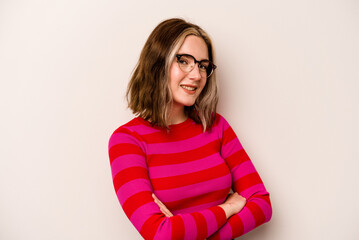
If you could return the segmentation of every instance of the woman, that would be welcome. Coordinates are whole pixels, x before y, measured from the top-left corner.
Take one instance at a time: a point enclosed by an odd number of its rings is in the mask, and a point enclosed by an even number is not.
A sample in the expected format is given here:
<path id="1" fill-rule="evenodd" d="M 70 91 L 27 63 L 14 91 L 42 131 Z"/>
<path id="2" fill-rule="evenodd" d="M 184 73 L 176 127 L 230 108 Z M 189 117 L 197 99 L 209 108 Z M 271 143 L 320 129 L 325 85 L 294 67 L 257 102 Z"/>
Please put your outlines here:
<path id="1" fill-rule="evenodd" d="M 209 37 L 200 27 L 180 19 L 168 19 L 157 26 L 150 35 L 141 53 L 140 58 L 129 84 L 127 94 L 129 106 L 138 117 L 119 127 L 112 135 L 109 142 L 109 151 L 114 187 L 124 212 L 136 228 L 145 239 L 230 239 L 235 238 L 270 220 L 272 211 L 269 196 L 259 176 L 232 129 L 223 117 L 216 113 L 217 97 L 213 46 Z M 230 194 L 231 188 L 234 193 Z"/>

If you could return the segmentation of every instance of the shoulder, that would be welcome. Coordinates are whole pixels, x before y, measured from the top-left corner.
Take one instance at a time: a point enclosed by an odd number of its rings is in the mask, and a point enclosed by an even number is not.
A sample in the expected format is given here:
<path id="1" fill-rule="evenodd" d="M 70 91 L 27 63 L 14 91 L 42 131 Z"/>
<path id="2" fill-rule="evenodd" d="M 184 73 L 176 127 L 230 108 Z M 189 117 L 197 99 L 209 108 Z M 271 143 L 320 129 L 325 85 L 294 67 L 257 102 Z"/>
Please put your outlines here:
<path id="1" fill-rule="evenodd" d="M 139 121 L 137 117 L 134 118 L 128 122 L 116 128 L 112 133 L 109 140 L 111 146 L 113 143 L 126 139 L 135 138 L 133 137 L 138 138 L 136 129 L 140 128 L 143 124 Z"/>
<path id="2" fill-rule="evenodd" d="M 142 140 L 141 136 L 135 131 L 131 128 L 138 126 L 137 127 L 141 126 L 141 123 L 135 118 L 130 121 L 118 127 L 111 135 L 108 142 L 108 151 L 110 159 L 111 164 L 116 159 L 121 156 L 132 154 L 138 155 L 143 157 L 145 153 L 145 147 Z"/>
<path id="3" fill-rule="evenodd" d="M 219 140 L 220 139 L 224 136 L 223 135 L 230 126 L 225 118 L 221 114 L 217 113 L 216 112 L 215 118 L 213 124 L 210 129 L 209 128 L 206 132 L 209 134 L 214 134 L 218 135 Z"/>
<path id="4" fill-rule="evenodd" d="M 116 142 L 119 140 L 123 141 L 121 140 L 127 139 L 127 141 L 131 140 L 132 142 L 135 141 L 135 142 L 143 144 L 145 142 L 144 140 L 147 136 L 151 135 L 160 131 L 161 130 L 157 127 L 152 125 L 147 121 L 142 118 L 138 117 L 134 118 L 128 122 L 120 126 L 114 131 L 113 132 L 110 138 L 110 142 Z"/>
<path id="5" fill-rule="evenodd" d="M 145 146 L 143 138 L 143 134 L 149 131 L 150 126 L 147 126 L 145 123 L 146 121 L 142 119 L 142 120 L 137 116 L 128 122 L 118 127 L 111 135 L 109 139 L 108 145 L 108 149 L 111 150 L 111 148 L 116 147 L 113 149 L 121 148 L 125 151 L 131 152 L 133 150 L 136 152 L 145 152 L 146 147 Z"/>
<path id="6" fill-rule="evenodd" d="M 141 123 L 136 116 L 135 118 L 134 118 L 128 122 L 122 125 L 121 125 L 114 130 L 112 134 L 112 135 L 117 133 L 124 132 L 131 132 L 134 130 L 130 130 L 137 126 L 141 125 Z"/>
<path id="7" fill-rule="evenodd" d="M 218 126 L 218 127 L 226 129 L 228 126 L 229 128 L 229 124 L 225 118 L 225 116 L 224 118 L 221 114 L 217 113 L 216 114 L 214 124 L 214 126 Z"/>

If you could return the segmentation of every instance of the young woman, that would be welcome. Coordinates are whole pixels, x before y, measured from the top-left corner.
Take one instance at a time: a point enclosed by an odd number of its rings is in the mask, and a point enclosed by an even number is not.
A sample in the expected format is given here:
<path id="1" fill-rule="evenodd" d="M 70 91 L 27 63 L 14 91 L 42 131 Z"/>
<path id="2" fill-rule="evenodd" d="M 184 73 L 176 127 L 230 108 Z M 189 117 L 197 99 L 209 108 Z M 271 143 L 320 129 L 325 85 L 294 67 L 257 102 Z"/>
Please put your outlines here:
<path id="1" fill-rule="evenodd" d="M 114 187 L 124 212 L 136 228 L 145 239 L 230 239 L 235 238 L 270 220 L 272 212 L 269 196 L 258 174 L 231 127 L 223 117 L 215 112 L 218 99 L 213 48 L 209 36 L 198 26 L 180 19 L 169 19 L 159 24 L 153 31 L 146 42 L 128 87 L 127 95 L 129 106 L 137 116 L 113 132 L 109 142 L 109 151 Z"/>

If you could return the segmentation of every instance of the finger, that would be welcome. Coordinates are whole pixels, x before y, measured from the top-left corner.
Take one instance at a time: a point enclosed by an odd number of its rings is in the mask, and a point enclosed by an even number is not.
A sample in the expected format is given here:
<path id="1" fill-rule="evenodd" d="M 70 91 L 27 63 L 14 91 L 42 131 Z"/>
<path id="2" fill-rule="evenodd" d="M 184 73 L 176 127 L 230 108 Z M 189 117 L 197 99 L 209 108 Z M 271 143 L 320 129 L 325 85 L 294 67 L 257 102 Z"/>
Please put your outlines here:
<path id="1" fill-rule="evenodd" d="M 155 194 L 152 194 L 153 197 L 156 203 L 157 202 L 159 204 L 164 205 L 158 198 Z"/>
<path id="2" fill-rule="evenodd" d="M 169 210 L 165 208 L 160 208 L 161 212 L 167 217 L 169 217 L 173 216 L 171 212 L 167 211 Z"/>
<path id="3" fill-rule="evenodd" d="M 160 208 L 160 209 L 162 212 L 163 213 L 167 216 L 169 217 L 170 216 L 174 216 L 172 214 L 166 206 L 161 202 L 162 203 L 158 204 Z"/>
<path id="4" fill-rule="evenodd" d="M 174 216 L 173 215 L 163 203 L 159 200 L 155 194 L 152 194 L 152 198 L 153 197 L 155 202 L 159 207 L 162 213 L 166 215 L 168 217 Z"/>
<path id="5" fill-rule="evenodd" d="M 153 195 L 154 200 L 157 204 L 161 206 L 165 206 L 157 197 L 157 196 L 153 194 L 152 197 Z"/>
<path id="6" fill-rule="evenodd" d="M 159 200 L 155 194 L 153 193 L 152 192 L 152 196 L 155 201 L 158 200 L 159 202 Z"/>
<path id="7" fill-rule="evenodd" d="M 164 214 L 168 217 L 174 216 L 173 215 L 168 209 L 165 205 L 163 209 L 162 207 L 162 212 L 164 212 Z"/>
<path id="8" fill-rule="evenodd" d="M 246 203 L 247 201 L 247 199 L 241 195 L 239 195 Z"/>

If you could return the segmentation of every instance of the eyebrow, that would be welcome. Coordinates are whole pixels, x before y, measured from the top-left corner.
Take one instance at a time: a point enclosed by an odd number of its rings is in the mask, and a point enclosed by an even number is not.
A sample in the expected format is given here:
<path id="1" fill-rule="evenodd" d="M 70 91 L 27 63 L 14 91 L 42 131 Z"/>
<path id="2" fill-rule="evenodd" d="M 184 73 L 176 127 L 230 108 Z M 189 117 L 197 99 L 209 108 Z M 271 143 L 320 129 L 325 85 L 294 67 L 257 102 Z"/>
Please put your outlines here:
<path id="1" fill-rule="evenodd" d="M 178 53 L 175 55 L 188 55 L 193 57 L 198 61 L 194 56 L 190 54 L 186 53 Z M 202 60 L 211 61 L 209 59 L 205 58 L 206 59 L 200 59 L 199 61 L 204 61 Z"/>

